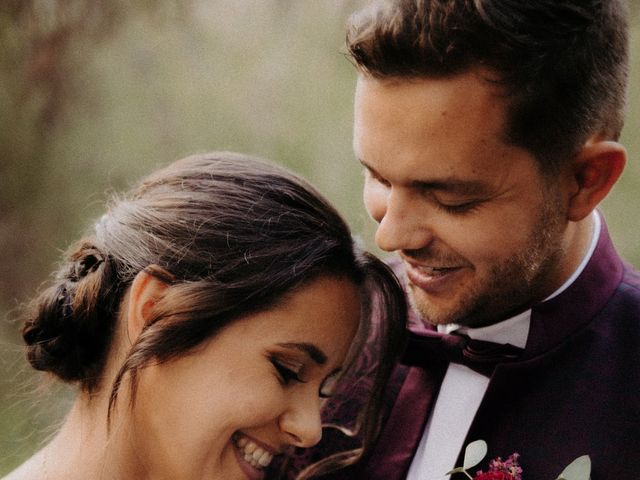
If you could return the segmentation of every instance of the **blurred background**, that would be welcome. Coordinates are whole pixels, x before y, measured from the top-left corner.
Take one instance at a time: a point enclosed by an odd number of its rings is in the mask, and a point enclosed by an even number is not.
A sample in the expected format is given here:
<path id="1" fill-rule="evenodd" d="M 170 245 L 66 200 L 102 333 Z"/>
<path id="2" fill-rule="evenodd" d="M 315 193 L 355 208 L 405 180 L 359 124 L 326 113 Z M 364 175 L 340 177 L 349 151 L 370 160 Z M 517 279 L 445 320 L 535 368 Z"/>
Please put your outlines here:
<path id="1" fill-rule="evenodd" d="M 308 178 L 338 206 L 356 232 L 372 247 L 373 226 L 361 204 L 361 170 L 351 151 L 352 96 L 356 73 L 341 52 L 347 15 L 365 2 L 360 0 L 184 0 L 177 2 L 153 0 L 2 0 L 0 10 L 0 477 L 29 457 L 54 430 L 67 409 L 74 392 L 32 372 L 23 357 L 18 320 L 21 306 L 49 276 L 59 255 L 100 215 L 108 193 L 125 189 L 151 170 L 188 154 L 213 150 L 232 150 L 256 154 L 280 162 Z M 602 206 L 618 249 L 635 267 L 640 267 L 637 214 L 640 204 L 640 7 L 632 0 L 632 64 L 627 121 L 622 141 L 628 148 L 630 161 L 621 180 Z"/>

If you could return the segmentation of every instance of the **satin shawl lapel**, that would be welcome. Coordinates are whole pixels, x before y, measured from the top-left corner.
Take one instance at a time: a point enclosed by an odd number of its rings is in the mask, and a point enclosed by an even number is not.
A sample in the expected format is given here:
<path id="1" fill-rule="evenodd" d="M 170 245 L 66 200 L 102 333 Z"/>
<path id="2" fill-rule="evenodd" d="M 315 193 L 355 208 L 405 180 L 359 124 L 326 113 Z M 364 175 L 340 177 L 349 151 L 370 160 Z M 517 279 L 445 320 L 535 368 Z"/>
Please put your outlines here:
<path id="1" fill-rule="evenodd" d="M 391 414 L 372 454 L 364 469 L 364 474 L 362 478 L 369 480 L 388 480 L 405 478 L 416 450 L 421 438 L 441 381 L 446 369 L 446 364 L 443 364 L 437 373 L 417 367 L 410 367 L 406 378 L 395 403 Z"/>
<path id="2" fill-rule="evenodd" d="M 570 335 L 589 323 L 593 317 L 601 311 L 611 297 L 622 280 L 623 274 L 623 265 L 615 250 L 605 225 L 603 221 L 598 243 L 592 257 L 581 275 L 563 293 L 548 301 L 534 306 L 532 312 L 530 332 L 523 359 L 533 358 L 555 347 Z"/>

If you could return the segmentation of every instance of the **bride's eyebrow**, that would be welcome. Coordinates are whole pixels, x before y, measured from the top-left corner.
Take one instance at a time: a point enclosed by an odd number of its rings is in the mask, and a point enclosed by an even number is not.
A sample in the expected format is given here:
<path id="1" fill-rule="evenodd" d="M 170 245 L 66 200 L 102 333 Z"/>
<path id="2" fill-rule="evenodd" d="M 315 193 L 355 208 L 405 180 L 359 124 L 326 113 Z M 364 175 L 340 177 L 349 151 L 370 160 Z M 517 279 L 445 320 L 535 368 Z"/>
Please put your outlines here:
<path id="1" fill-rule="evenodd" d="M 279 343 L 278 346 L 285 348 L 298 350 L 302 352 L 307 354 L 313 361 L 320 365 L 324 365 L 327 360 L 327 355 L 323 351 L 313 344 L 311 343 L 302 342 L 302 343 L 291 342 L 289 343 Z"/>

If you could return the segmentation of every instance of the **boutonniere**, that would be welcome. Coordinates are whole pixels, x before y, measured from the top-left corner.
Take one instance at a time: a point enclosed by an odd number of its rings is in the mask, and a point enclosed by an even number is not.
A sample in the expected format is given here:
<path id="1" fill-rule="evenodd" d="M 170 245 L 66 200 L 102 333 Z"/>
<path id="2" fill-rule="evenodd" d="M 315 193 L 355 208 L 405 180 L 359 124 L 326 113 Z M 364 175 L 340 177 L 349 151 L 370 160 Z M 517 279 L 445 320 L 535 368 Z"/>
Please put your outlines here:
<path id="1" fill-rule="evenodd" d="M 489 462 L 489 471 L 485 472 L 478 470 L 474 477 L 467 471 L 480 463 L 486 455 L 488 450 L 487 444 L 482 440 L 478 440 L 469 444 L 466 448 L 462 467 L 457 467 L 446 474 L 449 475 L 456 473 L 463 473 L 471 480 L 523 480 L 522 475 L 523 471 L 518 462 L 519 454 L 515 453 L 510 456 L 504 461 L 499 457 Z M 591 463 L 588 455 L 579 457 L 566 467 L 555 480 L 590 480 Z"/>

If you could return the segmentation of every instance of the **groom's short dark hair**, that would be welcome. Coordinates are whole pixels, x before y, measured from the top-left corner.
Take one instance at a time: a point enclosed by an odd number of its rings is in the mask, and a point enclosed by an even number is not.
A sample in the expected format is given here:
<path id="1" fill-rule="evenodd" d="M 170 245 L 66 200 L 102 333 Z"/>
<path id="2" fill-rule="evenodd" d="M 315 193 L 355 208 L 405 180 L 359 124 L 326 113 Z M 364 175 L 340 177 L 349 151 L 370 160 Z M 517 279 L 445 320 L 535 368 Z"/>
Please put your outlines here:
<path id="1" fill-rule="evenodd" d="M 445 77 L 480 67 L 498 76 L 497 80 L 508 97 L 509 112 L 505 133 L 507 141 L 525 148 L 535 155 L 545 172 L 552 172 L 578 150 L 591 135 L 598 134 L 605 138 L 617 140 L 623 125 L 625 96 L 628 71 L 628 53 L 627 12 L 622 0 L 380 0 L 352 16 L 347 35 L 347 50 L 360 72 L 375 77 Z"/>

